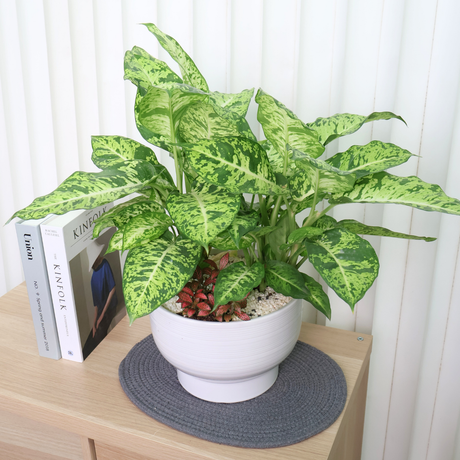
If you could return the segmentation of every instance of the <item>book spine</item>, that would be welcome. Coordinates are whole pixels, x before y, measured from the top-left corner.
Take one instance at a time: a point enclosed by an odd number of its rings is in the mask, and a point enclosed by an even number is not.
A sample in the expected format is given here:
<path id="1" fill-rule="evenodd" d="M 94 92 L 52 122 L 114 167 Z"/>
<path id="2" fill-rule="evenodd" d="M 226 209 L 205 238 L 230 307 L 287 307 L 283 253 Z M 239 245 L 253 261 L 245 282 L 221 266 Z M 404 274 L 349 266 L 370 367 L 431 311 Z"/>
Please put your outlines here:
<path id="1" fill-rule="evenodd" d="M 48 274 L 60 344 L 62 358 L 78 362 L 83 362 L 83 358 L 76 310 L 71 279 L 69 263 L 67 259 L 65 242 L 63 228 L 44 225 L 41 226 L 41 230 Z"/>
<path id="2" fill-rule="evenodd" d="M 16 224 L 16 229 L 23 268 L 32 315 L 38 348 L 40 356 L 56 359 L 61 359 L 61 353 L 48 277 L 46 267 L 45 258 L 40 229 L 38 225 L 28 225 L 20 222 Z"/>

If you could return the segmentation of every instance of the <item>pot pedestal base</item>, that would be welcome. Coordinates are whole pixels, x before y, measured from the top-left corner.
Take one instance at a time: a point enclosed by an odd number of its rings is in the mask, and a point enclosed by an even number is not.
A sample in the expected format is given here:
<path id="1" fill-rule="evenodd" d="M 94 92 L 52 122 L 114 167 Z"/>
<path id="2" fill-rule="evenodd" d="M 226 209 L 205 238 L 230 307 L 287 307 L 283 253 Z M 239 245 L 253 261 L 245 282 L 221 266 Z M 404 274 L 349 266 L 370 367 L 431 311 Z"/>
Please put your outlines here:
<path id="1" fill-rule="evenodd" d="M 275 382 L 278 376 L 279 365 L 268 371 L 251 378 L 236 380 L 212 380 L 204 379 L 187 374 L 177 369 L 177 375 L 180 383 L 185 390 L 198 398 L 208 401 L 222 403 L 232 403 L 245 401 L 257 397 L 269 389 Z"/>

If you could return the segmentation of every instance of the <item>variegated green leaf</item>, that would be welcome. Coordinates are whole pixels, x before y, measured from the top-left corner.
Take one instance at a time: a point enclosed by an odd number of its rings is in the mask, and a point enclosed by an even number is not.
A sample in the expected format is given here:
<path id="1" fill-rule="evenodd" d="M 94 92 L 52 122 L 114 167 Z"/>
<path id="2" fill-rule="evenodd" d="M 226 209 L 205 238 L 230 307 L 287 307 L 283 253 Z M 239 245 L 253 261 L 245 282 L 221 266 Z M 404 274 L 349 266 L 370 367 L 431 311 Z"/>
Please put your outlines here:
<path id="1" fill-rule="evenodd" d="M 138 124 L 144 128 L 144 131 L 140 130 L 142 136 L 149 142 L 171 152 L 176 142 L 176 132 L 180 119 L 187 107 L 200 101 L 208 97 L 207 95 L 193 87 L 181 84 L 173 84 L 168 87 L 150 87 L 145 96 L 138 98 L 136 109 Z"/>
<path id="2" fill-rule="evenodd" d="M 322 201 L 327 195 L 327 193 L 323 192 L 319 192 L 316 197 L 316 201 L 314 201 L 314 195 L 309 194 L 304 200 L 298 201 L 294 201 L 291 203 L 291 207 L 293 211 L 297 214 L 301 212 L 301 211 L 312 207 L 313 205 L 318 203 Z"/>
<path id="3" fill-rule="evenodd" d="M 25 219 L 38 219 L 52 213 L 57 214 L 63 214 L 69 211 L 79 209 L 90 209 L 108 203 L 142 189 L 150 182 L 155 173 L 155 167 L 149 163 L 141 160 L 132 160 L 122 164 L 118 164 L 116 169 L 108 169 L 98 173 L 76 172 L 63 181 L 54 191 L 47 195 L 35 199 L 30 205 L 14 214 L 11 218 L 18 217 Z"/>
<path id="4" fill-rule="evenodd" d="M 120 136 L 92 136 L 91 140 L 93 152 L 92 155 L 92 161 L 99 169 L 107 169 L 122 161 L 137 159 L 147 161 L 154 165 L 160 165 L 154 152 L 149 148 L 143 145 L 138 142 L 128 138 Z"/>
<path id="5" fill-rule="evenodd" d="M 249 232 L 242 237 L 239 242 L 239 245 L 237 246 L 230 235 L 228 229 L 222 232 L 209 244 L 213 247 L 222 251 L 242 249 L 245 249 L 255 243 L 255 238 L 259 238 L 263 236 L 268 235 L 277 229 L 277 227 L 266 226 L 268 227 L 259 227 Z"/>
<path id="6" fill-rule="evenodd" d="M 240 135 L 257 142 L 257 138 L 252 131 L 249 125 L 249 124 L 245 118 L 239 118 L 234 121 Z"/>
<path id="7" fill-rule="evenodd" d="M 276 226 L 276 230 L 272 232 L 266 236 L 266 241 L 270 246 L 276 259 L 281 260 L 284 254 L 284 251 L 280 249 L 281 245 L 285 244 L 287 240 L 288 236 L 291 231 L 290 220 L 287 212 L 284 211 L 278 221 Z"/>
<path id="8" fill-rule="evenodd" d="M 280 154 L 269 140 L 265 140 L 258 143 L 263 147 L 267 154 L 270 164 L 272 168 L 275 173 L 283 174 L 284 166 L 284 155 Z M 286 152 L 289 157 L 288 166 L 284 176 L 289 177 L 293 175 L 297 171 L 297 167 L 294 161 L 292 161 L 292 150 Z"/>
<path id="9" fill-rule="evenodd" d="M 153 187 L 157 189 L 161 192 L 169 193 L 171 191 L 176 191 L 177 189 L 171 176 L 167 168 L 163 165 L 155 165 L 155 174 L 152 179 L 148 184 L 149 187 Z"/>
<path id="10" fill-rule="evenodd" d="M 123 231 L 122 229 L 118 229 L 112 236 L 105 254 L 113 253 L 111 252 L 118 251 L 122 251 L 123 243 Z"/>
<path id="11" fill-rule="evenodd" d="M 301 121 L 295 114 L 278 101 L 271 96 L 259 89 L 255 99 L 259 105 L 257 117 L 263 128 L 266 137 L 283 157 L 287 157 L 286 144 L 304 152 L 314 158 L 319 157 L 324 151 L 324 147 L 318 140 L 318 134 Z M 288 157 L 285 162 L 288 167 Z"/>
<path id="12" fill-rule="evenodd" d="M 143 97 L 138 89 L 135 98 L 134 111 L 134 115 L 136 126 L 139 132 L 144 139 L 151 143 L 158 146 L 160 141 L 165 144 L 164 140 L 161 140 L 161 136 L 151 131 L 144 126 L 142 124 L 139 119 L 140 105 L 142 101 Z M 150 142 L 149 139 L 150 139 L 157 142 Z"/>
<path id="13" fill-rule="evenodd" d="M 352 171 L 342 170 L 324 161 L 310 157 L 303 152 L 288 145 L 286 147 L 288 151 L 292 151 L 292 159 L 296 162 L 296 166 L 303 170 L 308 171 L 312 169 L 318 169 L 324 171 L 328 171 L 341 176 L 351 175 L 356 176 Z"/>
<path id="14" fill-rule="evenodd" d="M 314 194 L 316 190 L 317 194 L 330 193 L 347 191 L 353 189 L 355 178 L 354 174 L 342 175 L 335 172 L 319 169 L 309 163 L 303 163 L 302 168 L 291 177 L 289 181 L 289 186 L 293 199 L 297 201 L 303 201 Z"/>
<path id="15" fill-rule="evenodd" d="M 377 256 L 370 243 L 353 233 L 341 228 L 325 231 L 321 238 L 313 240 L 306 240 L 304 244 L 308 252 L 309 260 L 325 281 L 353 310 L 355 305 L 364 295 L 371 286 L 378 274 L 379 264 Z"/>
<path id="16" fill-rule="evenodd" d="M 124 267 L 123 280 L 123 293 L 131 325 L 135 319 L 149 314 L 180 291 L 191 277 L 200 259 L 201 253 L 201 246 L 191 240 L 180 237 L 174 241 L 170 241 L 160 238 L 129 251 Z"/>
<path id="17" fill-rule="evenodd" d="M 221 117 L 235 121 L 246 116 L 250 102 L 254 93 L 254 88 L 243 90 L 242 92 L 233 94 L 225 93 L 221 93 L 216 91 L 210 93 L 210 102 L 213 106 L 215 110 Z"/>
<path id="18" fill-rule="evenodd" d="M 117 205 L 113 207 L 97 220 L 93 228 L 93 238 L 97 238 L 102 230 L 109 227 L 114 227 L 116 226 L 112 218 L 112 216 L 119 213 L 123 209 L 135 204 L 140 203 L 150 203 L 149 199 L 143 196 L 136 196 L 136 197 L 124 202 Z M 158 210 L 162 209 L 159 206 Z M 154 205 L 157 206 L 157 204 Z"/>
<path id="19" fill-rule="evenodd" d="M 324 231 L 333 229 L 337 227 L 337 220 L 330 216 L 326 215 L 325 215 L 321 217 L 312 225 L 315 227 L 323 230 L 324 233 Z"/>
<path id="20" fill-rule="evenodd" d="M 324 232 L 321 228 L 313 227 L 302 227 L 295 230 L 289 234 L 288 241 L 289 244 L 294 244 L 301 243 L 305 238 L 309 238 L 320 235 Z"/>
<path id="21" fill-rule="evenodd" d="M 265 270 L 265 277 L 267 284 L 277 292 L 297 299 L 305 299 L 309 293 L 302 275 L 294 266 L 280 261 L 271 260 L 266 263 Z"/>
<path id="22" fill-rule="evenodd" d="M 241 239 L 244 235 L 256 228 L 259 222 L 259 216 L 256 211 L 252 210 L 253 211 L 239 211 L 228 228 L 227 230 L 235 243 L 236 246 L 238 246 Z"/>
<path id="23" fill-rule="evenodd" d="M 171 194 L 168 198 L 167 207 L 170 214 L 181 234 L 200 244 L 206 248 L 213 239 L 230 225 L 239 209 L 240 198 L 223 190 L 204 194 L 198 192 L 192 191 L 186 194 Z"/>
<path id="24" fill-rule="evenodd" d="M 254 243 L 254 239 L 249 236 L 249 234 L 243 236 L 240 240 L 238 246 L 237 246 L 227 230 L 220 233 L 211 241 L 210 246 L 221 251 L 226 251 L 242 249 L 246 249 Z"/>
<path id="25" fill-rule="evenodd" d="M 144 24 L 150 32 L 154 34 L 160 44 L 179 65 L 184 82 L 207 93 L 209 90 L 208 86 L 204 78 L 189 55 L 187 54 L 175 39 L 165 34 L 154 24 L 148 23 L 149 24 Z"/>
<path id="26" fill-rule="evenodd" d="M 239 136 L 240 134 L 234 122 L 223 118 L 216 113 L 212 105 L 204 102 L 202 102 L 188 107 L 181 118 L 178 128 L 178 131 L 183 140 L 187 142 L 194 142 L 200 139 L 213 139 L 228 136 Z"/>
<path id="27" fill-rule="evenodd" d="M 125 80 L 130 80 L 133 84 L 137 86 L 142 96 L 146 94 L 150 86 L 157 86 L 166 83 L 183 83 L 182 79 L 172 71 L 166 63 L 152 56 L 140 47 L 135 46 L 132 50 L 125 53 L 124 64 L 124 68 L 125 72 L 124 77 Z"/>
<path id="28" fill-rule="evenodd" d="M 239 262 L 230 265 L 219 273 L 215 286 L 214 295 L 216 308 L 220 305 L 224 305 L 231 301 L 238 301 L 244 298 L 251 290 L 259 285 L 264 277 L 265 270 L 263 265 L 259 262 L 254 263 L 251 267 L 247 267 L 243 262 Z"/>
<path id="29" fill-rule="evenodd" d="M 365 235 L 370 235 L 390 237 L 415 240 L 423 240 L 427 242 L 431 242 L 436 240 L 436 238 L 430 237 L 425 237 L 406 234 L 398 232 L 395 232 L 385 228 L 377 226 L 369 226 L 359 222 L 351 219 L 339 221 L 336 225 L 338 227 L 343 228 L 356 234 Z"/>
<path id="30" fill-rule="evenodd" d="M 304 273 L 302 273 L 303 278 L 306 286 L 307 286 L 309 293 L 305 298 L 308 302 L 312 304 L 315 308 L 326 316 L 330 321 L 331 317 L 331 310 L 330 303 L 329 299 L 327 295 L 324 291 L 320 283 Z"/>
<path id="31" fill-rule="evenodd" d="M 311 129 L 317 132 L 319 136 L 319 141 L 324 145 L 326 145 L 332 141 L 340 137 L 354 133 L 365 123 L 380 120 L 387 120 L 395 118 L 405 122 L 401 117 L 390 112 L 375 112 L 367 116 L 363 116 L 346 113 L 336 114 L 327 118 L 318 118 L 313 122 L 306 125 Z"/>
<path id="32" fill-rule="evenodd" d="M 264 150 L 257 142 L 241 137 L 229 137 L 224 139 L 214 140 L 201 140 L 193 144 L 184 144 L 183 149 L 190 164 L 197 174 L 210 183 L 224 187 L 230 192 L 237 193 L 282 194 L 287 192 L 276 183 L 276 179 Z"/>
<path id="33" fill-rule="evenodd" d="M 93 238 L 97 238 L 103 229 L 110 227 L 116 227 L 120 229 L 124 227 L 131 219 L 141 214 L 148 212 L 155 212 L 164 213 L 164 209 L 157 203 L 150 201 L 141 201 L 133 203 L 128 202 L 120 204 L 111 209 L 107 214 L 98 219 L 93 229 Z M 125 204 L 130 203 L 128 206 Z"/>
<path id="34" fill-rule="evenodd" d="M 123 250 L 131 249 L 152 240 L 156 239 L 162 235 L 173 223 L 170 217 L 163 212 L 146 212 L 148 213 L 143 213 L 129 220 L 123 228 Z"/>
<path id="35" fill-rule="evenodd" d="M 406 205 L 426 211 L 434 211 L 451 214 L 460 215 L 460 200 L 447 196 L 438 185 L 427 183 L 415 176 L 405 177 L 394 176 L 385 172 L 380 172 L 366 176 L 357 181 L 354 187 L 351 191 L 338 195 L 333 195 L 329 202 L 333 204 L 352 203 L 389 203 Z"/>
<path id="36" fill-rule="evenodd" d="M 395 145 L 390 143 L 384 143 L 380 141 L 372 141 L 364 146 L 354 145 L 344 152 L 338 153 L 326 161 L 327 164 L 331 165 L 340 170 L 351 172 L 358 178 L 394 167 L 406 162 L 412 155 L 410 152 Z"/>
<path id="37" fill-rule="evenodd" d="M 258 238 L 264 236 L 268 235 L 277 229 L 277 227 L 275 226 L 266 226 L 264 227 L 260 227 L 248 233 L 249 235 L 253 235 Z"/>

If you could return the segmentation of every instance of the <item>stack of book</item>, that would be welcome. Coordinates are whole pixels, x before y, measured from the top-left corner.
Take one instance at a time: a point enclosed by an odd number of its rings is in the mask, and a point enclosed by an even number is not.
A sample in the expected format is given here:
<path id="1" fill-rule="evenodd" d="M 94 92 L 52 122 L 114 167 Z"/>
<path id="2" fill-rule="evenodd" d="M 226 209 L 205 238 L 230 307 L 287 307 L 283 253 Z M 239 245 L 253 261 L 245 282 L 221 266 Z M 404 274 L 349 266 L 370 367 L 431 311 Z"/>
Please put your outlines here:
<path id="1" fill-rule="evenodd" d="M 34 325 L 39 354 L 53 359 L 63 358 L 82 363 L 126 313 L 122 287 L 122 267 L 120 251 L 116 251 L 106 254 L 109 241 L 115 229 L 107 229 L 96 239 L 92 238 L 93 228 L 96 220 L 114 205 L 112 203 L 90 210 L 77 210 L 58 216 L 54 215 L 38 220 L 20 221 L 16 223 L 16 228 L 23 267 Z"/>

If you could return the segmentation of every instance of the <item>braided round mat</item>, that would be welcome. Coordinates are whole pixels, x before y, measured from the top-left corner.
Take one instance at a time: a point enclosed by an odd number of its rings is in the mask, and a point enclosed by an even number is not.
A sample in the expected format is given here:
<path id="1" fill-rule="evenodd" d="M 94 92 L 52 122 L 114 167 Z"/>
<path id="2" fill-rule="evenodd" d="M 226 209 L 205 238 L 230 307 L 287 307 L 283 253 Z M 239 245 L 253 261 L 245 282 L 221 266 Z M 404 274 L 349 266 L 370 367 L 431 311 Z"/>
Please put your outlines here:
<path id="1" fill-rule="evenodd" d="M 286 446 L 302 441 L 326 429 L 338 418 L 346 402 L 347 390 L 345 378 L 342 371 L 335 361 L 318 349 L 299 341 L 290 355 L 280 366 L 278 378 L 273 386 L 263 394 L 251 400 L 231 404 L 207 402 L 191 395 L 183 389 L 177 378 L 176 369 L 165 360 L 158 350 L 151 334 L 132 348 L 119 367 L 119 377 L 123 390 L 136 406 L 151 417 L 177 430 L 209 441 L 233 446 L 253 448 L 266 448 Z"/>

